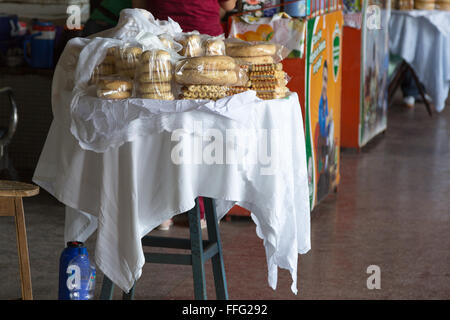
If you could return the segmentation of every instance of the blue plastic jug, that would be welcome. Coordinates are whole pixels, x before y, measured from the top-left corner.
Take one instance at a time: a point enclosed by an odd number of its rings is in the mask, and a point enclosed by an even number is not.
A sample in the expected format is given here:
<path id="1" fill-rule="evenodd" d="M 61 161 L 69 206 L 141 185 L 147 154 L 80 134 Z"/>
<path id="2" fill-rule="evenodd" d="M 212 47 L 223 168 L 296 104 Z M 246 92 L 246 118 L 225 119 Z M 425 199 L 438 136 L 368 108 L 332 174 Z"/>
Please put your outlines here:
<path id="1" fill-rule="evenodd" d="M 40 22 L 38 21 L 33 24 L 32 29 L 31 35 L 26 38 L 24 42 L 24 58 L 31 67 L 36 68 L 53 68 L 53 60 L 55 41 L 55 36 L 56 32 L 55 27 L 52 23 L 48 22 Z M 31 51 L 31 56 L 28 55 L 28 51 Z"/>
<path id="2" fill-rule="evenodd" d="M 96 272 L 95 268 L 89 259 L 87 250 L 84 246 L 82 242 L 73 241 L 67 243 L 67 247 L 63 251 L 60 258 L 59 279 L 59 285 L 58 300 L 89 300 L 93 298 L 95 287 Z"/>

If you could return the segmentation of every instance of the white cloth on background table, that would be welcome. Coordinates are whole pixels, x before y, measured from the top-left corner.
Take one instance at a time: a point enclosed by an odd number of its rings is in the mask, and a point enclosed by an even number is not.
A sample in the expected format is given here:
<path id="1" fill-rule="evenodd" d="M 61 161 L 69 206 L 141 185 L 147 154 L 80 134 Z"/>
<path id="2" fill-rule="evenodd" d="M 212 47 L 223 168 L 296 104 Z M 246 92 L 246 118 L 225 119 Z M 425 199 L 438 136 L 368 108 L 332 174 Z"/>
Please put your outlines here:
<path id="1" fill-rule="evenodd" d="M 410 11 L 392 10 L 389 27 L 389 46 L 391 53 L 401 56 L 413 69 L 416 73 L 419 79 L 432 99 L 438 113 L 444 109 L 450 85 L 450 12 L 429 10 L 414 10 Z"/>
<path id="2" fill-rule="evenodd" d="M 292 277 L 292 292 L 297 292 L 297 266 L 298 254 L 306 253 L 310 248 L 310 211 L 303 122 L 297 94 L 292 92 L 287 98 L 268 101 L 257 99 L 254 90 L 213 102 L 205 100 L 161 101 L 142 99 L 111 101 L 94 98 L 88 83 L 91 72 L 104 56 L 106 46 L 120 40 L 95 37 L 91 39 L 72 39 L 67 45 L 56 67 L 52 87 L 52 107 L 54 118 L 32 180 L 66 205 L 65 240 L 85 241 L 97 230 L 95 261 L 99 269 L 124 291 L 128 291 L 139 278 L 145 261 L 141 241 L 142 237 L 166 220 L 194 207 L 196 196 L 214 197 L 219 220 L 236 203 L 251 211 L 258 236 L 263 239 L 267 257 L 269 286 L 276 288 L 278 267 L 289 269 Z M 186 157 L 195 154 L 194 149 L 211 156 L 213 145 L 218 146 L 214 154 L 218 163 L 209 162 L 211 157 L 177 162 L 176 155 Z M 139 23 L 119 22 L 119 26 L 140 25 L 135 31 L 116 29 L 116 34 L 125 35 L 136 34 L 147 22 L 140 16 Z M 247 161 L 227 162 L 226 155 L 233 155 L 233 151 L 241 151 Z M 135 17 L 137 10 L 123 10 L 120 16 Z M 230 159 L 237 160 L 238 153 Z"/>

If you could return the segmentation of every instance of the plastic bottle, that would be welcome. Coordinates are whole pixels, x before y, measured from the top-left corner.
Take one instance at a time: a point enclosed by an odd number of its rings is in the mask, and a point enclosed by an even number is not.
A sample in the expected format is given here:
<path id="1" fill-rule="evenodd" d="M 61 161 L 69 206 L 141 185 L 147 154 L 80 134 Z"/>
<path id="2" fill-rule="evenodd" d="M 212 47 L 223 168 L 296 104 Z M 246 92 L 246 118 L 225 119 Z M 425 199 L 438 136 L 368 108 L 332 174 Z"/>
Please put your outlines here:
<path id="1" fill-rule="evenodd" d="M 69 296 L 71 300 L 91 300 L 94 296 L 95 285 L 96 271 L 94 265 L 90 262 L 87 254 L 87 250 L 81 250 L 80 254 L 78 255 L 70 261 L 67 267 L 66 274 L 67 272 L 67 278 L 66 285 L 69 291 Z"/>
<path id="2" fill-rule="evenodd" d="M 67 243 L 67 247 L 63 251 L 60 258 L 59 279 L 59 285 L 58 300 L 69 300 L 74 299 L 79 300 L 92 299 L 94 294 L 96 273 L 95 268 L 89 260 L 87 250 L 82 242 L 72 241 Z"/>

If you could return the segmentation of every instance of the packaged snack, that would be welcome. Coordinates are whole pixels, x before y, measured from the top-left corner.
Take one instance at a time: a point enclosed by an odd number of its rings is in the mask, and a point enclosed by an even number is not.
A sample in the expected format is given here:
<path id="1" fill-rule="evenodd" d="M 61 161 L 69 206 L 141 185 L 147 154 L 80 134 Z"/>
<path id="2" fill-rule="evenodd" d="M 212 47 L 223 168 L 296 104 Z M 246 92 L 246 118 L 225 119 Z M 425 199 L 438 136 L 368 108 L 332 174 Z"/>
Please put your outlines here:
<path id="1" fill-rule="evenodd" d="M 114 47 L 110 47 L 112 48 L 108 48 L 107 53 L 105 57 L 101 63 L 97 66 L 95 68 L 90 81 L 91 84 L 96 83 L 101 77 L 108 76 L 116 74 L 115 61 L 115 52 L 116 48 Z"/>
<path id="2" fill-rule="evenodd" d="M 165 49 L 169 50 L 173 50 L 175 52 L 179 52 L 183 47 L 182 45 L 178 43 L 169 35 L 165 34 L 162 34 L 158 36 L 159 39 L 165 48 Z"/>
<path id="3" fill-rule="evenodd" d="M 212 56 L 225 55 L 226 50 L 225 49 L 225 45 L 224 41 L 220 38 L 216 37 L 217 38 L 210 38 L 205 40 L 203 44 L 205 52 L 205 56 Z"/>
<path id="4" fill-rule="evenodd" d="M 137 64 L 142 53 L 142 48 L 138 46 L 129 45 L 129 46 L 120 47 L 116 47 L 114 52 L 115 56 L 115 65 L 117 73 L 121 76 L 130 78 L 134 78 Z"/>
<path id="5" fill-rule="evenodd" d="M 137 83 L 137 96 L 141 98 L 148 99 L 173 100 L 172 88 L 171 84 L 172 76 L 172 65 L 171 56 L 168 51 L 156 49 L 157 50 L 150 50 L 146 51 L 140 56 L 138 69 L 136 73 Z"/>
<path id="6" fill-rule="evenodd" d="M 180 99 L 200 99 L 217 100 L 227 96 L 229 90 L 228 86 L 218 85 L 187 85 L 182 87 L 182 92 L 180 95 Z"/>
<path id="7" fill-rule="evenodd" d="M 193 84 L 216 85 L 233 85 L 237 83 L 239 78 L 239 68 L 236 64 L 233 58 L 226 56 L 205 56 L 203 57 L 187 58 L 179 61 L 176 66 L 175 73 L 175 79 L 177 83 L 186 85 Z"/>
<path id="8" fill-rule="evenodd" d="M 184 35 L 175 40 L 183 46 L 180 52 L 181 55 L 187 57 L 196 57 L 203 56 L 204 54 L 204 49 L 202 45 L 202 37 L 200 34 L 192 32 Z"/>
<path id="9" fill-rule="evenodd" d="M 131 81 L 123 79 L 111 77 L 106 77 L 104 78 L 100 78 L 97 83 L 97 96 L 101 98 L 112 99 L 123 99 L 131 97 L 132 90 L 133 86 Z"/>

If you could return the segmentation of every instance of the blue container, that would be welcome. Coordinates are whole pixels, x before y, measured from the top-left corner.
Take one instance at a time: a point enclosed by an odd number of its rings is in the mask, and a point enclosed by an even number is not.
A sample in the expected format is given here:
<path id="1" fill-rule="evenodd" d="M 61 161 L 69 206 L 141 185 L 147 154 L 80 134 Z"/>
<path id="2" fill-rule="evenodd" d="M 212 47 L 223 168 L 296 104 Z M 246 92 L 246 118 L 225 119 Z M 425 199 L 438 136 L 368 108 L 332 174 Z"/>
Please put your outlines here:
<path id="1" fill-rule="evenodd" d="M 53 58 L 55 43 L 55 38 L 56 32 L 55 27 L 52 23 L 48 22 L 40 22 L 38 21 L 33 24 L 32 29 L 31 35 L 27 37 L 24 43 L 24 58 L 31 67 L 36 68 L 53 68 Z M 28 51 L 31 51 L 31 56 L 28 56 Z"/>
<path id="2" fill-rule="evenodd" d="M 18 23 L 18 18 L 16 15 L 0 14 L 0 53 L 5 55 L 10 45 L 12 37 L 18 32 L 19 28 Z"/>
<path id="3" fill-rule="evenodd" d="M 63 251 L 60 258 L 59 277 L 59 285 L 58 300 L 88 300 L 92 298 L 95 285 L 95 269 L 90 262 L 88 257 L 88 253 L 82 242 L 68 242 L 66 247 Z"/>

